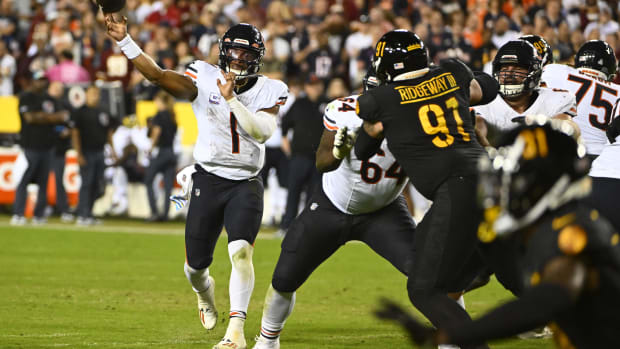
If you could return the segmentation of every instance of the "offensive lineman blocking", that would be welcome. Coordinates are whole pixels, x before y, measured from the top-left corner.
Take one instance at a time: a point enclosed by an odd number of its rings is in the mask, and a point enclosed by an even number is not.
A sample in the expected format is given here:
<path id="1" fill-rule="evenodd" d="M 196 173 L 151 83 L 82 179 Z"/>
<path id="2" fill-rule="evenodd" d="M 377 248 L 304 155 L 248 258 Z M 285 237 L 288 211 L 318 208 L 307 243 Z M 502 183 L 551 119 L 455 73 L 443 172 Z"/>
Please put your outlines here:
<path id="1" fill-rule="evenodd" d="M 191 62 L 184 75 L 159 68 L 133 41 L 127 33 L 126 18 L 118 20 L 108 13 L 106 20 L 108 35 L 114 39 L 124 53 L 147 79 L 178 98 L 191 100 L 199 131 L 194 153 L 196 162 L 192 177 L 191 198 L 185 232 L 186 258 L 185 273 L 197 296 L 201 323 L 208 330 L 213 329 L 217 322 L 217 313 L 214 302 L 214 281 L 209 272 L 215 246 L 223 226 L 227 229 L 229 255 L 232 266 L 229 289 L 230 303 L 230 321 L 224 338 L 213 349 L 245 349 L 244 322 L 254 284 L 254 273 L 252 261 L 253 244 L 261 224 L 263 205 L 263 184 L 258 174 L 264 163 L 264 143 L 276 129 L 276 115 L 288 96 L 287 86 L 283 82 L 257 75 L 264 50 L 262 35 L 254 26 L 242 23 L 230 27 L 220 41 L 219 67 L 200 61 Z"/>
<path id="2" fill-rule="evenodd" d="M 573 119 L 579 127 L 586 146 L 586 151 L 592 160 L 601 153 L 607 141 L 605 131 L 612 119 L 612 112 L 620 90 L 620 86 L 612 81 L 616 75 L 617 66 L 614 51 L 606 42 L 598 40 L 591 40 L 582 45 L 575 56 L 575 67 L 559 64 L 549 64 L 543 70 L 542 79 L 548 87 L 566 89 L 576 96 L 577 116 Z"/>
<path id="3" fill-rule="evenodd" d="M 404 198 L 400 195 L 409 181 L 384 142 L 376 154 L 366 161 L 359 160 L 350 152 L 357 132 L 363 121 L 354 113 L 358 94 L 332 101 L 326 108 L 324 116 L 324 130 L 317 154 L 316 164 L 319 171 L 324 173 L 321 187 L 316 190 L 309 204 L 293 222 L 282 243 L 282 250 L 269 288 L 266 295 L 260 334 L 254 349 L 278 349 L 280 333 L 295 304 L 295 292 L 306 280 L 315 269 L 348 241 L 361 240 L 405 275 L 409 264 L 409 256 L 415 225 L 408 211 Z M 364 89 L 379 85 L 377 79 L 369 72 L 365 78 Z"/>

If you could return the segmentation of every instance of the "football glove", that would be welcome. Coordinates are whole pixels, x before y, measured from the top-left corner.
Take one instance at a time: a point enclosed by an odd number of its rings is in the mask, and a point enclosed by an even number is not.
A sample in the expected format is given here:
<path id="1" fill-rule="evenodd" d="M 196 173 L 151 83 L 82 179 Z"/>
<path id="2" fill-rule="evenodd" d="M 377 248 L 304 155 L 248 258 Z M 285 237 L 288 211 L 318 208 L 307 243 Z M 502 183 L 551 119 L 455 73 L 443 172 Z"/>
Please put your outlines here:
<path id="1" fill-rule="evenodd" d="M 606 134 L 608 139 L 611 144 L 615 143 L 616 139 L 620 134 L 620 116 L 617 116 L 608 126 L 606 130 Z"/>
<path id="2" fill-rule="evenodd" d="M 355 140 L 357 136 L 357 130 L 350 130 L 346 127 L 342 127 L 337 130 L 334 140 L 334 145 L 332 151 L 332 153 L 335 158 L 340 160 L 347 156 L 350 152 L 355 143 Z"/>
<path id="3" fill-rule="evenodd" d="M 379 318 L 394 321 L 400 324 L 408 333 L 413 342 L 421 347 L 427 347 L 436 346 L 435 341 L 436 330 L 422 324 L 408 313 L 401 307 L 395 303 L 387 299 L 381 299 L 381 307 L 375 311 L 375 315 Z"/>
<path id="4" fill-rule="evenodd" d="M 109 13 L 113 13 L 121 11 L 125 6 L 126 2 L 126 0 L 96 0 L 97 4 L 101 7 L 104 14 Z"/>

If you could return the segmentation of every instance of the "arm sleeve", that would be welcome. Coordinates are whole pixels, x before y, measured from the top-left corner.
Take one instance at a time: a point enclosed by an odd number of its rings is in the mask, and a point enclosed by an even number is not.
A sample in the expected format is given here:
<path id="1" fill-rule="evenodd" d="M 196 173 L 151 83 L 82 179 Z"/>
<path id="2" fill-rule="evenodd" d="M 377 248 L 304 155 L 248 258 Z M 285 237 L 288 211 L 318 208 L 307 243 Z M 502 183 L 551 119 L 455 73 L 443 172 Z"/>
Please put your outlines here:
<path id="1" fill-rule="evenodd" d="M 383 140 L 371 137 L 362 126 L 359 130 L 355 145 L 354 146 L 355 150 L 355 154 L 358 159 L 363 161 L 367 160 L 373 156 L 379 149 Z"/>
<path id="2" fill-rule="evenodd" d="M 474 72 L 474 77 L 480 86 L 483 94 L 482 99 L 476 104 L 481 105 L 487 104 L 493 101 L 497 96 L 499 89 L 499 85 L 496 79 L 487 74 L 483 72 Z"/>
<path id="3" fill-rule="evenodd" d="M 477 344 L 488 340 L 509 337 L 546 324 L 553 319 L 554 315 L 572 304 L 571 296 L 565 288 L 557 285 L 546 283 L 542 283 L 533 288 L 519 299 L 505 304 L 488 313 L 479 319 L 469 323 L 444 329 L 448 335 L 451 343 L 460 345 Z"/>
<path id="4" fill-rule="evenodd" d="M 374 96 L 370 93 L 365 93 L 358 98 L 356 108 L 356 112 L 361 119 L 371 122 L 375 122 L 380 121 L 379 114 L 379 106 Z"/>

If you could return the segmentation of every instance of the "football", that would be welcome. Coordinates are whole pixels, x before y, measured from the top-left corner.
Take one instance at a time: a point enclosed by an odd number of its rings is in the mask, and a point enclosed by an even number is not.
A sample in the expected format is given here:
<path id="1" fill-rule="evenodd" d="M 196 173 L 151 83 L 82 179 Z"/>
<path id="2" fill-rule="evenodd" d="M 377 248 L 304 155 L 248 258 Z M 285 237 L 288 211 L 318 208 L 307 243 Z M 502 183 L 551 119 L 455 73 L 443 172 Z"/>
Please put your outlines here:
<path id="1" fill-rule="evenodd" d="M 103 12 L 106 13 L 112 13 L 121 11 L 125 6 L 126 2 L 126 0 L 96 0 L 96 3 L 101 7 Z"/>

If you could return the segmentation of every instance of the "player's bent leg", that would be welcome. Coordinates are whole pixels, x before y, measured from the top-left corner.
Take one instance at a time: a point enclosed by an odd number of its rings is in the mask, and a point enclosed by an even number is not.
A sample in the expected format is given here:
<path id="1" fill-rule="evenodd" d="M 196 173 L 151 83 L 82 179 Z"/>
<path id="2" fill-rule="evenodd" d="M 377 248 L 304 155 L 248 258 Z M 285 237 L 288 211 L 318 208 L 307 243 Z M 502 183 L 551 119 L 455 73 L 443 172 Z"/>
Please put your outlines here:
<path id="1" fill-rule="evenodd" d="M 200 322 L 205 329 L 210 330 L 214 328 L 217 322 L 217 311 L 215 305 L 214 291 L 215 287 L 215 283 L 213 278 L 209 274 L 208 268 L 197 270 L 185 263 L 184 268 L 185 274 L 197 296 Z"/>
<path id="2" fill-rule="evenodd" d="M 277 349 L 280 347 L 279 340 L 280 334 L 284 326 L 285 321 L 292 312 L 295 302 L 295 292 L 278 292 L 271 284 L 266 294 L 261 323 L 261 330 L 256 343 L 253 349 Z"/>
<path id="3" fill-rule="evenodd" d="M 463 290 L 471 281 L 461 275 L 464 267 L 475 254 L 477 219 L 476 204 L 469 201 L 475 200 L 476 194 L 475 178 L 459 177 L 451 177 L 438 188 L 432 207 L 417 228 L 412 249 L 413 261 L 407 285 L 410 301 L 437 327 L 458 326 L 458 323 L 472 321 L 467 312 L 452 299 L 445 293 Z M 477 348 L 477 346 L 471 346 L 467 348 Z"/>
<path id="4" fill-rule="evenodd" d="M 372 250 L 388 261 L 402 273 L 406 275 L 410 266 L 411 260 L 411 251 L 415 228 L 415 223 L 410 214 L 404 197 L 400 197 L 387 206 L 371 214 L 360 217 L 360 221 L 356 222 L 357 232 L 353 237 L 362 241 L 368 245 Z"/>

